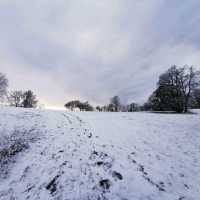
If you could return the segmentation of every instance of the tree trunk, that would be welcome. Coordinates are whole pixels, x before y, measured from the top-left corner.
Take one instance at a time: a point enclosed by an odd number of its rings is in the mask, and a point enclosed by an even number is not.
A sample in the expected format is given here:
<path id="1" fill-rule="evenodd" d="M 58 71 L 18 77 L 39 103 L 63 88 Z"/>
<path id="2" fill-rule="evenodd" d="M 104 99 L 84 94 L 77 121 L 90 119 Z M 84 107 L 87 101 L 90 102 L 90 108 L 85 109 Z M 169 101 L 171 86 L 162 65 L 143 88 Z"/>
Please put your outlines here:
<path id="1" fill-rule="evenodd" d="M 184 112 L 187 113 L 188 111 L 188 106 L 189 98 L 187 97 L 186 96 L 185 101 Z"/>
<path id="2" fill-rule="evenodd" d="M 184 111 L 186 114 L 188 111 L 188 105 L 186 103 Z"/>

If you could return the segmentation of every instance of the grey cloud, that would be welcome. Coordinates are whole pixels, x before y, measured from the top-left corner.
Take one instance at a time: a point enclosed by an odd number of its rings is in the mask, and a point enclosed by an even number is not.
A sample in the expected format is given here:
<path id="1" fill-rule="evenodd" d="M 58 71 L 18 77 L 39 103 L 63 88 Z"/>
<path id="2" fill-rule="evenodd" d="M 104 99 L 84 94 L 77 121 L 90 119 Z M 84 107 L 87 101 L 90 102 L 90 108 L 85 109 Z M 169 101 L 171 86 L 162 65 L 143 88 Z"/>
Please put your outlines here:
<path id="1" fill-rule="evenodd" d="M 173 64 L 192 64 L 198 66 L 200 61 L 199 40 L 200 30 L 198 26 L 200 18 L 198 13 L 200 6 L 199 0 L 184 1 L 172 0 L 167 1 L 161 0 L 118 0 L 112 1 L 74 0 L 37 0 L 33 1 L 21 0 L 17 1 L 11 0 L 1 0 L 0 5 L 0 71 L 6 72 L 10 80 L 10 88 L 24 88 L 24 81 L 31 80 L 26 83 L 26 88 L 34 89 L 45 103 L 53 105 L 61 105 L 71 98 L 77 98 L 103 104 L 108 102 L 111 96 L 116 94 L 122 96 L 124 102 L 137 101 L 144 101 L 153 90 L 157 81 L 158 75 Z"/>

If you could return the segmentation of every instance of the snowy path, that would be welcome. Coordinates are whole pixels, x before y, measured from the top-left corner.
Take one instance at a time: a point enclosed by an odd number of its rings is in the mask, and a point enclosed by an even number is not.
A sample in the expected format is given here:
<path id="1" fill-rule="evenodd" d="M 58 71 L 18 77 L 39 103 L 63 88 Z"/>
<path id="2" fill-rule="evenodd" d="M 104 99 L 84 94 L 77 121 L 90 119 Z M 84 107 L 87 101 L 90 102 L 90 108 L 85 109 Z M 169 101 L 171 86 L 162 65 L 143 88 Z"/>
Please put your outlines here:
<path id="1" fill-rule="evenodd" d="M 1 180 L 0 189 L 0 199 L 64 199 L 104 199 L 107 197 L 104 197 L 109 190 L 110 184 L 111 184 L 109 180 L 103 178 L 107 173 L 111 173 L 112 163 L 112 158 L 102 152 L 97 152 L 95 146 L 93 139 L 93 135 L 81 119 L 71 114 L 50 112 L 39 118 L 44 123 L 41 125 L 43 128 L 44 136 L 39 140 L 31 145 L 30 149 L 23 152 L 21 156 L 17 158 L 17 162 L 14 166 L 9 177 L 5 180 Z M 116 172 L 112 172 L 115 179 L 121 179 L 120 175 Z M 105 165 L 100 169 L 101 165 L 103 165 L 105 160 Z M 38 131 L 39 135 L 39 128 L 35 127 Z"/>
<path id="2" fill-rule="evenodd" d="M 38 135 L 34 141 L 30 140 L 29 148 L 26 149 L 14 156 L 13 163 L 10 163 L 8 176 L 0 179 L 0 200 L 23 200 L 27 199 L 34 200 L 38 199 L 47 200 L 51 199 L 58 200 L 106 200 L 110 199 L 121 200 L 130 200 L 134 199 L 139 200 L 197 200 L 200 193 L 200 178 L 199 174 L 200 168 L 199 162 L 200 150 L 200 142 L 196 140 L 200 138 L 198 122 L 199 116 L 193 116 L 189 125 L 187 121 L 188 116 L 182 118 L 185 126 L 181 127 L 182 124 L 181 119 L 178 123 L 172 119 L 166 118 L 172 124 L 164 128 L 168 128 L 163 131 L 163 124 L 162 120 L 167 120 L 159 116 L 159 123 L 161 127 L 158 127 L 157 122 L 151 121 L 151 128 L 149 122 L 154 116 L 145 116 L 138 114 L 134 119 L 134 115 L 122 114 L 113 117 L 112 114 L 55 112 L 51 111 L 41 111 L 17 112 L 11 117 L 15 118 L 16 122 L 8 126 L 13 127 L 20 127 L 34 135 Z M 5 119 L 1 119 L 1 129 L 6 130 L 6 116 Z M 143 125 L 148 133 L 143 131 L 139 128 L 144 120 L 148 125 Z M 176 137 L 169 134 L 171 125 L 176 133 Z M 187 135 L 187 131 L 193 127 L 193 137 Z M 174 125 L 179 126 L 176 131 Z M 13 111 L 8 109 L 7 114 Z M 163 135 L 159 133 L 162 129 Z M 28 119 L 26 123 L 24 119 Z"/>

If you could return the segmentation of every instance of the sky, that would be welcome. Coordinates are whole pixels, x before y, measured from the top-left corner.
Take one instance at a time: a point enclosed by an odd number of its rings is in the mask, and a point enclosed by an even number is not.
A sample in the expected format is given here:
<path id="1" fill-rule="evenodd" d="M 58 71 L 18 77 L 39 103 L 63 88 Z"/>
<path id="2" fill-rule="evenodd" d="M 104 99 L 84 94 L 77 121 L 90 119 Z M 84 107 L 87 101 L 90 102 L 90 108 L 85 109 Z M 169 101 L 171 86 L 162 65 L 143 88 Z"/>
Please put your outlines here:
<path id="1" fill-rule="evenodd" d="M 179 66 L 187 64 L 199 68 L 200 64 L 200 0 L 101 0 L 97 1 L 89 0 L 0 0 L 0 72 L 5 73 L 9 80 L 9 90 L 33 90 L 38 97 L 41 104 L 48 106 L 62 107 L 69 100 L 76 99 L 102 105 L 107 104 L 112 96 L 119 95 L 123 103 L 135 102 L 140 103 L 145 101 L 155 88 L 159 75 L 175 64 Z"/>

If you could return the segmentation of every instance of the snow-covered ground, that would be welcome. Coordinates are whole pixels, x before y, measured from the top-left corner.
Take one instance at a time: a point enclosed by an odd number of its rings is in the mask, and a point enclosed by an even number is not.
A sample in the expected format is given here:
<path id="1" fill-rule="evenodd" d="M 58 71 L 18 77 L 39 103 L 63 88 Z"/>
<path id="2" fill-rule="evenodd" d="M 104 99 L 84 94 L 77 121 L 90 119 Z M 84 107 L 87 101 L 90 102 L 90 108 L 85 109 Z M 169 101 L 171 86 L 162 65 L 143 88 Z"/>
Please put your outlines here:
<path id="1" fill-rule="evenodd" d="M 99 113 L 93 112 L 89 113 L 24 109 L 4 108 L 0 108 L 0 200 L 22 200 L 26 199 L 57 200 L 174 200 L 199 200 L 200 196 L 200 114 L 189 114 L 185 115 L 173 114 L 133 113 Z"/>

